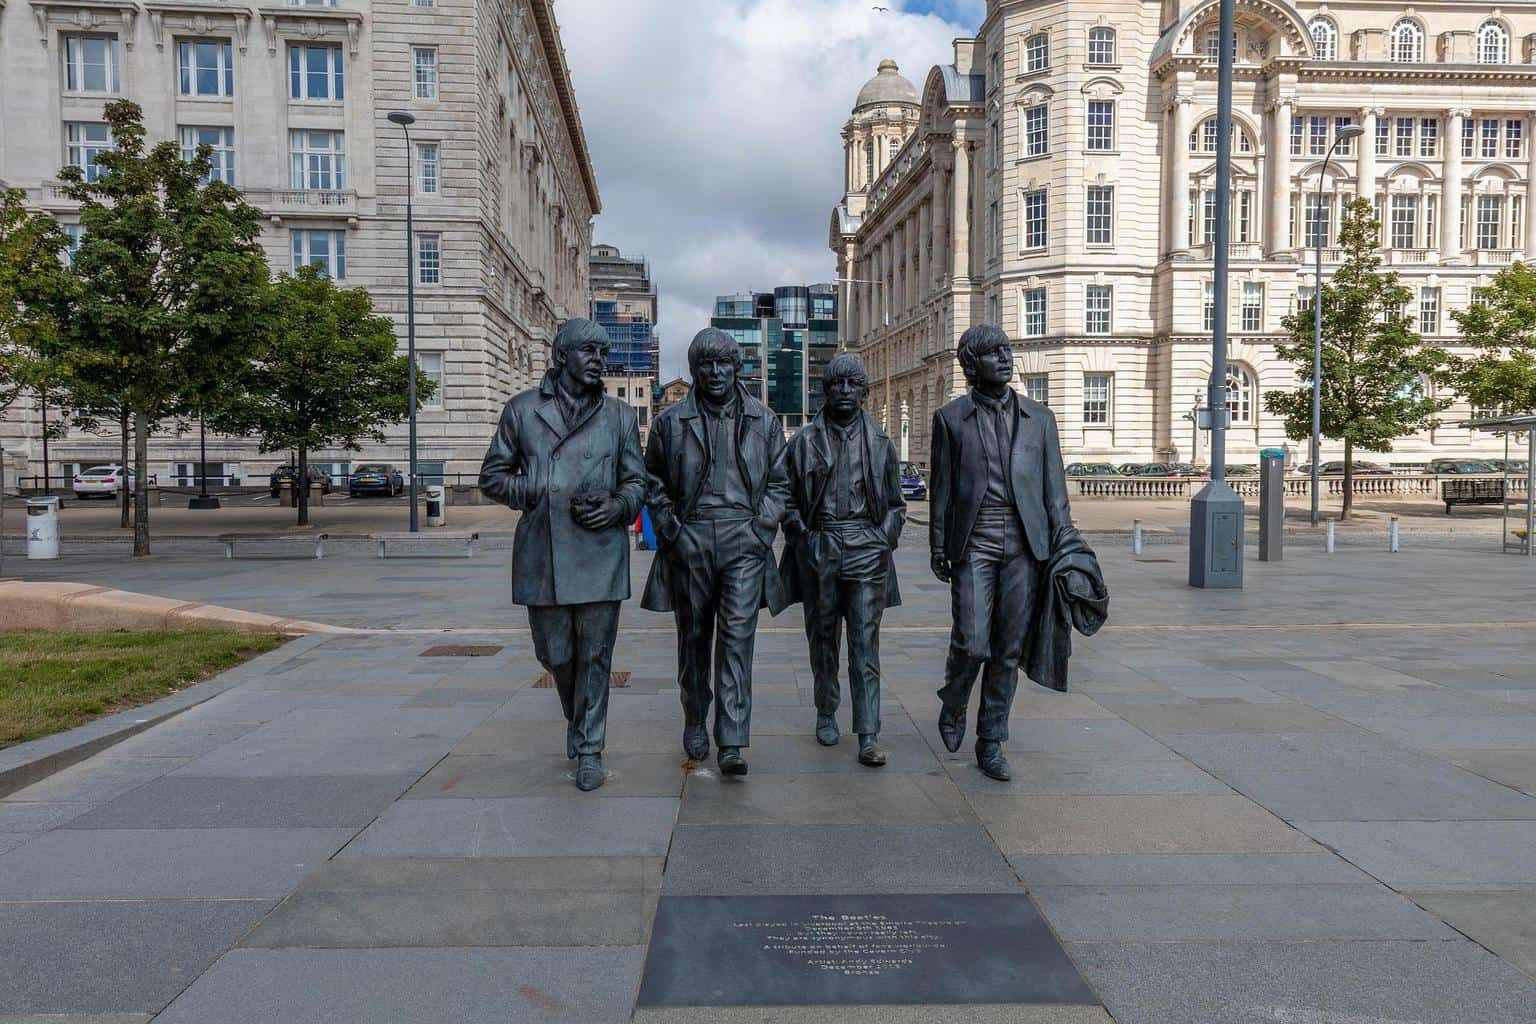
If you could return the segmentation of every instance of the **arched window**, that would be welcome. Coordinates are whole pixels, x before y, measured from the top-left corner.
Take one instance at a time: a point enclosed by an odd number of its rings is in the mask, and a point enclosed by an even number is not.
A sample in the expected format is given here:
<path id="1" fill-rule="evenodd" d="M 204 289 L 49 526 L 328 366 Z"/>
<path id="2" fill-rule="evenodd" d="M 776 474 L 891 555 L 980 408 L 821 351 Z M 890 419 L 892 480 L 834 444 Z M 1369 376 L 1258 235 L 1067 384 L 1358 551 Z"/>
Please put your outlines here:
<path id="1" fill-rule="evenodd" d="M 1116 33 L 1113 28 L 1103 27 L 1095 27 L 1088 33 L 1088 63 L 1092 65 L 1112 65 L 1116 63 Z"/>
<path id="2" fill-rule="evenodd" d="M 1252 425 L 1255 406 L 1255 385 L 1253 375 L 1241 364 L 1229 363 L 1227 371 L 1227 400 L 1231 426 Z"/>
<path id="3" fill-rule="evenodd" d="M 1193 153 L 1214 155 L 1217 151 L 1217 146 L 1219 137 L 1217 118 L 1211 117 L 1200 123 L 1189 135 L 1189 151 Z M 1240 126 L 1234 123 L 1232 139 L 1232 152 L 1238 155 L 1254 153 L 1253 140 Z"/>
<path id="4" fill-rule="evenodd" d="M 1391 37 L 1391 59 L 1396 62 L 1414 63 L 1423 62 L 1424 46 L 1424 33 L 1422 27 L 1410 18 L 1402 18 L 1393 26 Z"/>
<path id="5" fill-rule="evenodd" d="M 1309 25 L 1310 34 L 1314 45 L 1316 59 L 1330 61 L 1337 59 L 1338 30 L 1336 24 L 1329 18 L 1320 16 L 1312 19 Z"/>
<path id="6" fill-rule="evenodd" d="M 866 183 L 873 183 L 875 176 L 875 142 L 871 139 L 865 143 Z"/>
<path id="7" fill-rule="evenodd" d="M 1509 37 L 1507 29 L 1498 22 L 1489 20 L 1480 26 L 1477 36 L 1477 61 L 1482 64 L 1507 64 L 1509 55 Z"/>

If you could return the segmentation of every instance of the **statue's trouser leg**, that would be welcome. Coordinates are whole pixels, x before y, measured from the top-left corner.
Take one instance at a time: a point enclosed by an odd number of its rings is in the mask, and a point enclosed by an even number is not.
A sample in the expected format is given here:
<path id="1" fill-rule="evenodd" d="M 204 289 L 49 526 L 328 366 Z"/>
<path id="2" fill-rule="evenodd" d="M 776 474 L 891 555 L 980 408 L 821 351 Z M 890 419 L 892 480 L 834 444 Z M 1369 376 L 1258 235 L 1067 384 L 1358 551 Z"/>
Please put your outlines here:
<path id="1" fill-rule="evenodd" d="M 690 523 L 688 527 L 698 541 L 699 559 L 691 564 L 674 558 L 671 565 L 673 605 L 677 629 L 679 688 L 686 726 L 707 723 L 711 700 L 711 653 L 714 646 L 717 569 L 714 529 L 712 523 Z"/>
<path id="2" fill-rule="evenodd" d="M 567 737 L 567 758 L 576 757 L 574 730 L 570 727 L 574 711 L 573 707 L 576 669 L 576 648 L 573 610 L 576 606 L 529 606 L 527 610 L 537 659 L 553 678 L 564 716 L 568 724 Z"/>
<path id="3" fill-rule="evenodd" d="M 937 693 L 944 705 L 962 714 L 966 711 L 977 674 L 991 654 L 992 621 L 998 581 L 998 570 L 1004 556 L 1006 521 L 983 510 L 972 532 L 967 549 L 951 571 L 952 629 L 945 673 L 945 684 Z"/>
<path id="4" fill-rule="evenodd" d="M 979 739 L 1003 742 L 1009 737 L 1008 720 L 1018 681 L 1018 671 L 1035 612 L 1042 571 L 1029 549 L 1016 518 L 1004 534 L 1003 558 L 996 567 L 995 596 L 992 607 L 990 655 L 983 670 L 979 713 L 977 719 L 977 735 Z"/>
<path id="5" fill-rule="evenodd" d="M 848 625 L 849 692 L 852 706 L 853 732 L 859 735 L 877 735 L 880 731 L 880 678 L 879 633 L 885 594 L 884 580 L 879 583 L 858 582 L 841 584 L 841 608 Z"/>
<path id="6" fill-rule="evenodd" d="M 802 557 L 802 578 L 805 582 L 804 615 L 813 680 L 814 702 L 818 715 L 835 715 L 840 705 L 839 669 L 842 621 L 838 590 L 838 566 L 840 551 L 835 540 L 824 534 L 812 534 L 805 543 L 818 545 L 812 559 Z"/>
<path id="7" fill-rule="evenodd" d="M 613 649 L 616 639 L 621 603 L 613 601 L 577 605 L 571 607 L 575 631 L 572 712 L 569 719 L 571 736 L 577 754 L 596 754 L 604 751 Z"/>
<path id="8" fill-rule="evenodd" d="M 750 725 L 752 666 L 759 608 L 762 598 L 765 561 L 769 555 L 754 532 L 750 521 L 716 523 L 716 556 L 719 565 L 714 656 L 715 700 L 714 738 L 718 747 L 747 747 L 750 743 Z"/>

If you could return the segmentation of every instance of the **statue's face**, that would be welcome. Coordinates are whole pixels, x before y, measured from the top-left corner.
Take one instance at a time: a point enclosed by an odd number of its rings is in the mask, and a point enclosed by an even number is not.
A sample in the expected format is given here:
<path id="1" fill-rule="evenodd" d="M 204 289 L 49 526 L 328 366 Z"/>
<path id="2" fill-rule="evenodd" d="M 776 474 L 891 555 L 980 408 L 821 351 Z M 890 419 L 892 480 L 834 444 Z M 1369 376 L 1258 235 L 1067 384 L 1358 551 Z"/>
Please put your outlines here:
<path id="1" fill-rule="evenodd" d="M 1013 355 L 1011 346 L 1005 339 L 976 353 L 975 358 L 975 374 L 976 382 L 981 385 L 994 385 L 1008 383 L 1013 377 Z"/>
<path id="2" fill-rule="evenodd" d="M 568 390 L 574 392 L 592 391 L 601 387 L 603 374 L 610 345 L 598 340 L 590 340 L 561 348 L 564 360 L 561 368 L 561 377 Z"/>
<path id="3" fill-rule="evenodd" d="M 861 409 L 868 394 L 868 385 L 852 375 L 827 379 L 824 385 L 825 405 L 834 416 L 843 417 L 850 417 Z"/>
<path id="4" fill-rule="evenodd" d="M 726 353 L 711 353 L 705 355 L 693 369 L 694 384 L 711 401 L 716 403 L 725 402 L 736 381 L 737 366 L 735 358 Z"/>

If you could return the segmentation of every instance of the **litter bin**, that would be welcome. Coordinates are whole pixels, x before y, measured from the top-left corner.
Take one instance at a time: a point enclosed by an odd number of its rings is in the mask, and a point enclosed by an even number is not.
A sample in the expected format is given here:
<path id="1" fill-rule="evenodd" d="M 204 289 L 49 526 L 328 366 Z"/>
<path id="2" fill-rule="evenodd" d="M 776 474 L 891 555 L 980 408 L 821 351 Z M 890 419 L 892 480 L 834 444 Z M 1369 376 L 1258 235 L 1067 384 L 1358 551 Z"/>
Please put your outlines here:
<path id="1" fill-rule="evenodd" d="M 29 560 L 59 559 L 59 498 L 52 496 L 28 499 L 26 503 L 27 522 L 27 556 Z"/>
<path id="2" fill-rule="evenodd" d="M 425 488 L 426 515 L 425 525 L 431 527 L 440 527 L 445 525 L 444 505 L 445 507 L 444 487 L 437 485 L 430 485 Z"/>

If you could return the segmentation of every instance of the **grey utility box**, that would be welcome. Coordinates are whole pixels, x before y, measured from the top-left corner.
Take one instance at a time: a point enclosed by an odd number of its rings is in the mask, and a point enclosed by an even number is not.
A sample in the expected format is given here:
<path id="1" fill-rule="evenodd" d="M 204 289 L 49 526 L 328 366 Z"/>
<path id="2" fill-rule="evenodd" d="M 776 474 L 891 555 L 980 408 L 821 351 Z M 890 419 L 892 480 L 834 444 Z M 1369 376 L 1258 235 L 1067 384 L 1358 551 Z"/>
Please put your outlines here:
<path id="1" fill-rule="evenodd" d="M 1260 454 L 1259 561 L 1279 561 L 1283 559 L 1285 502 L 1284 484 L 1285 462 L 1285 452 L 1280 449 L 1263 449 Z"/>

